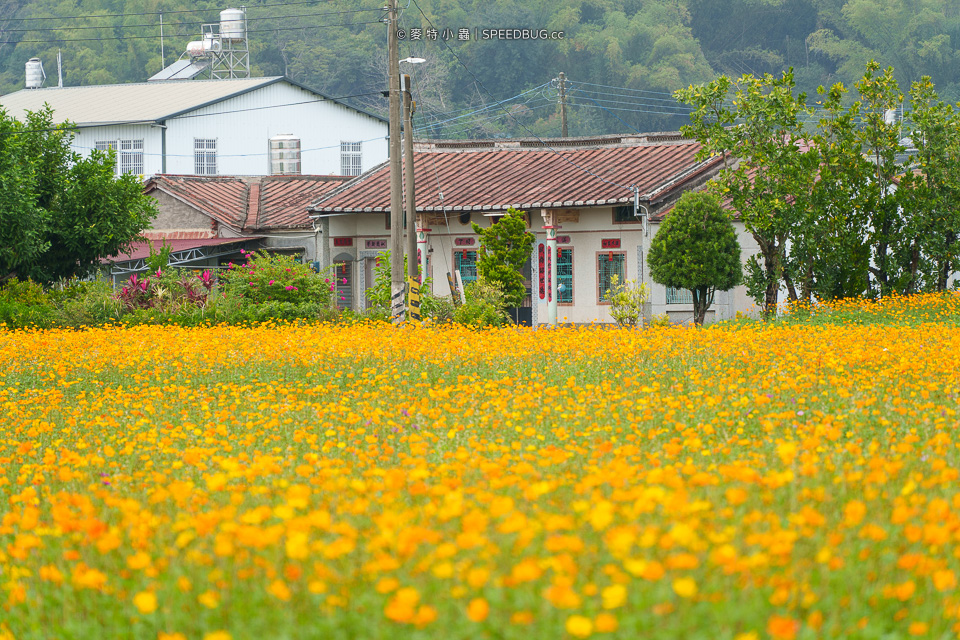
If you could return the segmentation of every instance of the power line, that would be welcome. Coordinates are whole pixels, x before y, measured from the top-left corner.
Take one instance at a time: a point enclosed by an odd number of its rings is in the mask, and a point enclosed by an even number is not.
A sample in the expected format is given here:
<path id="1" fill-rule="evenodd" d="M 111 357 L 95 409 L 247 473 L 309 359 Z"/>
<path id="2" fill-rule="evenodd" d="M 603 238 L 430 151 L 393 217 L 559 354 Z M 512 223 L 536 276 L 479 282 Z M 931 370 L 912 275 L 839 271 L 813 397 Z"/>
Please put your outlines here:
<path id="1" fill-rule="evenodd" d="M 461 119 L 496 108 L 500 104 L 504 104 L 527 94 L 543 88 L 546 83 L 544 85 L 525 91 L 510 98 L 500 101 L 496 104 L 486 106 L 479 109 L 444 120 L 436 121 L 430 123 L 430 126 L 435 126 Z"/>
<path id="2" fill-rule="evenodd" d="M 571 85 L 575 85 L 582 91 L 589 92 L 601 96 L 618 97 L 629 98 L 637 100 L 644 100 L 652 102 L 663 102 L 676 105 L 679 101 L 676 99 L 654 98 L 638 95 L 619 93 L 615 93 L 607 91 L 601 91 L 594 89 L 589 89 L 583 88 L 582 83 L 576 82 L 578 83 L 570 83 Z"/>
<path id="3" fill-rule="evenodd" d="M 146 157 L 165 157 L 174 158 L 181 157 L 186 158 L 195 157 L 195 154 L 191 153 L 187 154 L 153 153 L 138 151 L 137 154 Z M 270 152 L 256 153 L 232 154 L 217 154 L 218 158 L 263 157 L 269 155 Z M 321 147 L 302 149 L 300 154 L 331 149 L 340 148 L 340 143 Z M 93 151 L 97 147 L 75 146 L 71 145 L 71 148 L 80 150 Z M 382 135 L 381 137 L 358 141 L 360 144 L 383 139 Z"/>
<path id="4" fill-rule="evenodd" d="M 597 103 L 616 104 L 643 107 L 648 107 L 662 110 L 677 109 L 679 115 L 684 115 L 689 113 L 693 110 L 679 105 L 673 106 L 668 105 L 652 104 L 641 101 L 634 101 L 612 100 L 600 98 L 594 98 L 586 94 L 582 94 L 582 97 L 589 99 Z"/>
<path id="5" fill-rule="evenodd" d="M 0 19 L 0 23 L 7 22 L 16 22 L 42 20 L 75 20 L 95 18 L 108 18 L 156 15 L 165 15 L 191 13 L 198 13 L 215 11 L 215 9 L 191 9 L 164 11 L 138 12 L 114 14 L 90 14 L 75 16 L 24 17 L 20 18 L 12 18 Z M 298 0 L 300 1 L 263 4 L 247 8 L 251 10 L 267 7 L 289 6 L 309 4 L 315 4 L 319 2 L 329 2 L 334 0 Z"/>
<path id="6" fill-rule="evenodd" d="M 375 95 L 380 95 L 378 91 L 369 93 L 355 94 L 347 96 L 328 98 L 327 97 L 310 100 L 257 107 L 251 107 L 201 114 L 188 114 L 177 116 L 170 119 L 175 120 L 202 117 L 216 116 L 249 111 L 254 111 L 323 102 L 333 102 L 356 97 L 361 97 Z M 75 131 L 82 127 L 63 125 L 55 127 L 42 129 L 20 130 L 0 133 L 0 135 L 9 135 L 21 133 L 34 133 L 64 131 Z M 117 124 L 112 122 L 103 122 L 96 126 L 101 126 L 109 124 Z"/>
<path id="7" fill-rule="evenodd" d="M 559 157 L 572 166 L 585 173 L 605 183 L 614 185 L 632 193 L 633 189 L 620 184 L 615 181 L 604 178 L 589 170 L 581 166 L 548 144 L 524 125 L 511 114 L 506 109 L 502 104 L 497 103 L 500 108 L 512 118 L 517 124 L 540 142 L 543 147 L 552 151 Z M 441 40 L 442 43 L 464 69 L 471 76 L 478 87 L 482 88 L 485 93 L 495 100 L 495 98 L 482 82 L 465 64 L 452 48 L 446 41 Z M 433 29 L 437 29 L 428 16 L 424 13 L 417 0 L 412 0 L 423 18 Z"/>
<path id="8" fill-rule="evenodd" d="M 65 42 L 96 41 L 118 41 L 138 39 L 155 39 L 159 38 L 159 34 L 154 35 L 140 36 L 121 36 L 106 38 L 101 37 L 93 38 L 52 38 L 45 40 L 0 41 L 0 44 L 45 43 L 49 44 Z M 279 31 L 284 31 L 306 29 L 313 29 L 334 28 L 375 24 L 381 23 L 379 20 L 373 21 L 327 25 L 305 25 L 294 27 L 284 27 L 267 29 L 249 30 L 246 33 L 273 33 Z"/>
<path id="9" fill-rule="evenodd" d="M 19 32 L 30 33 L 42 31 L 65 31 L 99 29 L 130 29 L 135 28 L 158 27 L 159 23 L 143 23 L 139 24 L 127 25 L 122 24 L 44 27 L 40 27 L 21 29 L 2 29 L 2 33 L 15 33 Z M 359 9 L 340 11 L 305 14 L 252 17 L 245 18 L 247 22 L 267 20 L 313 17 L 377 11 L 383 11 L 378 9 Z M 190 22 L 166 23 L 165 26 L 175 27 L 192 26 L 198 23 L 193 21 Z"/>
<path id="10" fill-rule="evenodd" d="M 646 113 L 650 114 L 674 116 L 682 117 L 690 114 L 687 113 L 666 111 L 643 109 L 634 109 L 619 107 L 605 107 L 599 104 L 595 105 L 581 103 L 577 105 L 578 107 L 593 108 L 598 108 L 610 111 L 616 111 L 636 113 Z"/>
<path id="11" fill-rule="evenodd" d="M 476 128 L 479 124 L 504 117 L 504 115 L 509 115 L 513 118 L 513 114 L 507 113 L 500 113 L 473 120 L 467 123 L 460 123 L 451 126 L 460 127 L 451 131 L 444 130 L 445 135 L 453 135 Z M 538 109 L 554 105 L 554 101 L 545 101 L 539 104 L 533 103 L 525 106 L 532 111 Z M 417 131 L 431 130 L 432 126 L 423 126 L 415 129 Z"/>
<path id="12" fill-rule="evenodd" d="M 582 81 L 577 81 L 576 84 L 588 86 L 593 86 L 627 91 L 641 93 L 646 93 L 658 95 L 668 95 L 672 96 L 675 95 L 671 92 L 654 91 L 648 90 L 634 89 L 601 84 Z"/>
<path id="13" fill-rule="evenodd" d="M 625 125 L 640 134 L 640 131 L 634 127 L 625 122 L 624 120 L 614 113 L 610 111 L 598 103 L 597 106 L 606 111 L 612 115 Z M 595 100 L 589 96 L 583 96 L 586 98 L 595 102 Z M 573 93 L 571 90 L 571 94 Z"/>

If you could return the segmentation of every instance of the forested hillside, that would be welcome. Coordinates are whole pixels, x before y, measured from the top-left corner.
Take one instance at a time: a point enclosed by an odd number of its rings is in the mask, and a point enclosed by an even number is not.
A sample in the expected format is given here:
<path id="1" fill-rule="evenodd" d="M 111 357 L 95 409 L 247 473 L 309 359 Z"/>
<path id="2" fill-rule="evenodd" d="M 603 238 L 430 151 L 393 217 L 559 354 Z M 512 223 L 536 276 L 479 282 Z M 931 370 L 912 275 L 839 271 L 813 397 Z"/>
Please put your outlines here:
<path id="1" fill-rule="evenodd" d="M 686 111 L 670 96 L 673 90 L 723 74 L 776 72 L 794 66 L 799 89 L 812 94 L 818 85 L 855 81 L 870 58 L 895 67 L 902 88 L 924 75 L 930 75 L 944 98 L 960 99 L 960 4 L 955 0 L 552 0 L 404 0 L 401 26 L 408 35 L 401 43 L 401 55 L 425 57 L 428 62 L 409 68 L 415 79 L 420 134 L 433 137 L 558 135 L 560 128 L 555 77 L 563 70 L 567 78 L 570 135 L 674 129 L 687 122 Z M 0 0 L 0 95 L 22 88 L 26 60 L 37 55 L 44 61 L 49 86 L 56 84 L 56 52 L 62 50 L 64 85 L 76 85 L 143 81 L 182 54 L 188 41 L 199 39 L 201 23 L 216 21 L 227 0 Z M 386 26 L 381 23 L 383 0 L 259 1 L 247 3 L 254 75 L 285 75 L 330 95 L 374 111 L 385 112 L 386 102 L 379 93 L 384 85 Z M 563 39 L 481 39 L 483 29 L 530 29 L 563 32 Z M 454 32 L 449 41 L 427 39 L 426 29 Z M 424 29 L 420 42 L 411 40 L 411 29 Z M 470 40 L 458 40 L 458 30 L 469 29 Z M 161 12 L 164 37 L 161 57 Z"/>

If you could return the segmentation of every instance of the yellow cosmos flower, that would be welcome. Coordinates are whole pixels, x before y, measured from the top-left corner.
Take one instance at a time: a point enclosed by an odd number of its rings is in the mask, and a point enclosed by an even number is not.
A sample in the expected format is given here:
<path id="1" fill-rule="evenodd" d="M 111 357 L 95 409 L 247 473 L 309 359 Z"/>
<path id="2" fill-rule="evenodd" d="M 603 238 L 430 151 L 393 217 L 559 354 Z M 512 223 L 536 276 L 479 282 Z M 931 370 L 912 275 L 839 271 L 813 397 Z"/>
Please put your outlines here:
<path id="1" fill-rule="evenodd" d="M 157 600 L 156 596 L 153 592 L 145 591 L 136 594 L 133 599 L 133 603 L 141 614 L 149 614 L 154 612 L 157 608 Z"/>

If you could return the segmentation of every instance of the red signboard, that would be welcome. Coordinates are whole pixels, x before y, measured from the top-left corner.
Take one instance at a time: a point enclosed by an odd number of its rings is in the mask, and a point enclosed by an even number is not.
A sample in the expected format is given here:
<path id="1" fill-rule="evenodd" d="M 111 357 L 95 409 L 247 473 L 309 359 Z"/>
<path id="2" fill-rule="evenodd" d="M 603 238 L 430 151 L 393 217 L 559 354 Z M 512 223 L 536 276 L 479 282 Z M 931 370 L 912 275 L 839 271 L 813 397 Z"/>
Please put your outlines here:
<path id="1" fill-rule="evenodd" d="M 619 238 L 615 239 L 601 239 L 601 247 L 604 249 L 619 249 L 621 246 L 621 242 Z"/>
<path id="2" fill-rule="evenodd" d="M 333 237 L 333 245 L 336 247 L 349 247 L 353 246 L 353 238 L 349 237 Z"/>
<path id="3" fill-rule="evenodd" d="M 365 245 L 366 249 L 386 249 L 388 244 L 388 240 L 366 240 Z"/>
<path id="4" fill-rule="evenodd" d="M 561 235 L 557 236 L 557 243 L 560 244 L 569 244 L 571 243 L 571 239 L 569 235 Z"/>
<path id="5" fill-rule="evenodd" d="M 455 246 L 475 246 L 475 238 L 471 237 L 464 237 L 460 238 L 455 238 Z"/>
<path id="6" fill-rule="evenodd" d="M 545 299 L 545 254 L 545 248 L 543 244 L 538 245 L 538 262 L 539 284 L 539 299 L 541 300 Z"/>

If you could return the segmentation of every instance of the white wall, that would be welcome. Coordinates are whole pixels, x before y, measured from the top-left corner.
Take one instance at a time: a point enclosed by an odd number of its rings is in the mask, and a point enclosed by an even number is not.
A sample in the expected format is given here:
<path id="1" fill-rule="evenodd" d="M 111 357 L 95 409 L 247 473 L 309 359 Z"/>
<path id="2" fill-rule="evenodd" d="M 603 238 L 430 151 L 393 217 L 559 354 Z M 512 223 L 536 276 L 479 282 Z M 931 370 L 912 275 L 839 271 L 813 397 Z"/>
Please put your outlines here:
<path id="1" fill-rule="evenodd" d="M 160 172 L 162 156 L 162 129 L 158 126 L 145 124 L 143 125 L 114 125 L 95 127 L 86 127 L 78 129 L 71 145 L 72 149 L 82 155 L 86 156 L 95 148 L 98 141 L 136 140 L 144 140 L 144 175 L 152 175 Z M 119 149 L 118 151 L 118 167 L 119 165 Z"/>
<path id="2" fill-rule="evenodd" d="M 755 302 L 748 295 L 745 286 L 741 284 L 728 292 L 716 292 L 714 302 L 707 314 L 706 322 L 736 318 L 737 312 L 754 315 L 758 313 Z M 668 315 L 673 322 L 684 324 L 693 322 L 693 304 L 666 304 L 667 288 L 647 278 L 647 284 L 651 287 L 650 316 Z M 741 250 L 741 263 L 745 263 L 748 257 L 759 253 L 759 248 L 754 238 L 745 228 L 742 222 L 735 221 L 734 225 Z M 655 236 L 662 226 L 658 223 L 650 225 L 650 239 Z M 644 259 L 645 261 L 650 244 L 649 238 L 644 247 Z"/>
<path id="3" fill-rule="evenodd" d="M 333 102 L 317 102 L 317 95 L 285 82 L 277 82 L 266 87 L 197 110 L 167 121 L 167 174 L 194 174 L 194 138 L 213 138 L 217 139 L 218 175 L 264 175 L 269 173 L 268 142 L 270 137 L 281 134 L 290 134 L 300 138 L 302 153 L 301 174 L 337 175 L 341 173 L 340 142 L 362 142 L 362 167 L 365 171 L 387 159 L 387 124 Z"/>
<path id="4" fill-rule="evenodd" d="M 598 257 L 612 251 L 626 255 L 626 278 L 646 283 L 651 289 L 650 315 L 668 315 L 676 323 L 692 322 L 693 313 L 692 304 L 666 304 L 666 288 L 650 280 L 646 257 L 651 241 L 660 228 L 660 224 L 649 224 L 646 237 L 640 223 L 615 224 L 611 207 L 580 209 L 579 220 L 562 222 L 558 234 L 559 238 L 569 237 L 569 243 L 560 243 L 559 248 L 573 248 L 573 304 L 558 304 L 558 321 L 571 323 L 612 322 L 608 305 L 599 302 Z M 373 285 L 370 281 L 372 259 L 384 250 L 377 245 L 389 246 L 390 231 L 386 229 L 384 212 L 330 217 L 329 242 L 331 256 L 351 257 L 354 262 L 354 308 L 362 306 L 364 290 Z M 433 224 L 428 236 L 433 294 L 449 296 L 450 290 L 446 278 L 447 271 L 453 272 L 453 256 L 458 238 L 475 238 L 475 244 L 468 249 L 477 249 L 478 241 L 469 224 L 460 224 L 458 211 L 449 215 L 449 224 Z M 747 295 L 745 287 L 741 285 L 728 292 L 717 292 L 707 321 L 733 319 L 737 313 L 756 313 L 755 303 Z M 535 320 L 542 324 L 547 318 L 547 300 L 538 300 L 537 245 L 547 241 L 539 211 L 532 211 L 530 231 L 535 234 L 531 279 Z M 758 252 L 757 244 L 740 222 L 734 222 L 743 260 Z M 488 228 L 491 219 L 473 211 L 470 219 Z M 604 249 L 604 239 L 620 240 L 620 249 Z M 336 238 L 350 239 L 352 247 L 333 246 Z"/>
<path id="5" fill-rule="evenodd" d="M 217 175 L 269 175 L 268 139 L 279 134 L 291 134 L 300 138 L 302 151 L 301 174 L 339 175 L 341 171 L 340 142 L 362 142 L 362 171 L 367 170 L 385 161 L 388 155 L 387 124 L 336 103 L 318 100 L 318 95 L 281 81 L 166 121 L 166 130 L 157 125 L 114 125 L 79 129 L 72 146 L 78 152 L 86 156 L 99 140 L 144 139 L 144 176 L 160 173 L 191 175 L 195 173 L 194 138 L 217 139 Z M 162 162 L 165 137 L 166 163 Z"/>

